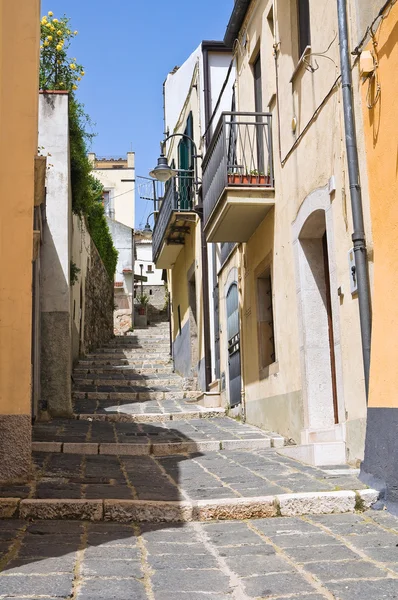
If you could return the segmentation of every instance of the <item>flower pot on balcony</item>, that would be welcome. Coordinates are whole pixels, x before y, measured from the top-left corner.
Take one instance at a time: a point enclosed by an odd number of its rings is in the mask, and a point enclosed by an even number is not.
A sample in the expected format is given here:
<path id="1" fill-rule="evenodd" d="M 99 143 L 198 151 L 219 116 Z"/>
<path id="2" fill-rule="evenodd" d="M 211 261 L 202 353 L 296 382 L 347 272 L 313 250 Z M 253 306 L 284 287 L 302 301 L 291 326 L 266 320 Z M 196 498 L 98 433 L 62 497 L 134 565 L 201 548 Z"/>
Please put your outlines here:
<path id="1" fill-rule="evenodd" d="M 236 174 L 228 174 L 228 183 L 234 185 L 260 185 L 258 186 L 270 185 L 270 175 L 264 175 L 248 174 L 244 175 Z"/>

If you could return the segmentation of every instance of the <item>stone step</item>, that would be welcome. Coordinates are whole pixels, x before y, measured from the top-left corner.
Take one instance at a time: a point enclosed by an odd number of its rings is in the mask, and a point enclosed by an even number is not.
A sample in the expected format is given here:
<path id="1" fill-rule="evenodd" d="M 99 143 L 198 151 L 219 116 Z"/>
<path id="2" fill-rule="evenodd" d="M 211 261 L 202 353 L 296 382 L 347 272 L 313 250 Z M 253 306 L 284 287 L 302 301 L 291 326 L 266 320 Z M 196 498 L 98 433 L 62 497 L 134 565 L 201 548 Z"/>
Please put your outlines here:
<path id="1" fill-rule="evenodd" d="M 92 361 L 104 361 L 104 360 L 124 362 L 126 360 L 130 363 L 138 366 L 139 365 L 167 365 L 172 363 L 170 357 L 156 357 L 152 359 L 143 359 L 139 360 L 138 358 L 132 357 L 125 354 L 119 356 L 110 354 L 110 355 L 102 354 L 104 355 L 96 354 L 94 355 L 87 355 L 85 360 Z"/>
<path id="2" fill-rule="evenodd" d="M 93 361 L 87 360 L 80 360 L 77 367 L 81 368 L 88 367 L 101 368 L 106 366 L 117 367 L 126 367 L 132 369 L 137 373 L 144 371 L 147 373 L 161 372 L 166 373 L 172 373 L 174 368 L 172 363 L 168 364 L 167 363 L 154 365 L 148 362 L 148 364 L 140 363 L 135 363 L 126 359 L 124 360 L 97 360 Z"/>
<path id="3" fill-rule="evenodd" d="M 87 386 L 96 387 L 110 386 L 113 387 L 152 387 L 147 385 L 147 381 L 143 380 L 140 382 L 136 380 L 113 378 L 102 378 L 96 379 L 74 377 L 74 389 L 78 389 L 83 386 L 83 387 L 87 388 Z M 178 391 L 182 390 L 182 381 L 178 379 L 171 379 L 169 386 L 165 386 L 157 381 L 154 385 L 157 387 L 170 387 L 175 390 Z M 164 390 L 168 392 L 173 390 Z M 89 391 L 96 391 L 94 390 L 86 390 Z"/>
<path id="4" fill-rule="evenodd" d="M 119 392 L 115 389 L 111 390 L 105 390 L 101 391 L 89 390 L 85 391 L 81 389 L 72 391 L 72 399 L 81 400 L 85 399 L 92 400 L 120 400 L 144 402 L 153 400 L 157 401 L 166 400 L 182 400 L 196 397 L 199 392 L 193 391 L 186 391 L 182 390 L 178 392 L 172 391 L 144 391 L 136 392 L 132 391 L 124 392 Z M 225 408 L 221 410 L 225 413 Z"/>
<path id="5" fill-rule="evenodd" d="M 107 381 L 111 380 L 113 386 L 115 381 L 125 382 L 124 385 L 141 386 L 151 387 L 152 386 L 175 386 L 181 384 L 181 379 L 179 376 L 172 374 L 159 374 L 159 377 L 155 377 L 154 374 L 148 377 L 141 376 L 134 373 L 130 375 L 126 375 L 115 373 L 113 374 L 109 372 L 105 373 L 101 372 L 83 372 L 74 370 L 73 382 L 83 385 L 85 381 L 89 385 L 92 380 Z"/>
<path id="6" fill-rule="evenodd" d="M 138 375 L 136 369 L 131 365 L 106 365 L 96 366 L 83 365 L 74 367 L 74 374 L 81 377 L 87 375 L 93 376 L 96 374 L 105 375 L 109 377 L 116 375 L 121 377 L 130 378 L 140 378 L 144 379 L 146 377 L 143 375 Z M 181 376 L 176 373 L 172 373 L 169 377 L 177 379 L 182 379 Z"/>
<path id="7" fill-rule="evenodd" d="M 80 420 L 97 421 L 120 423 L 162 423 L 172 421 L 215 418 L 225 416 L 225 409 L 206 409 L 197 405 L 196 409 L 178 412 L 160 412 L 151 413 L 151 412 L 136 414 L 130 414 L 121 412 L 123 407 L 120 407 L 120 412 L 115 412 L 102 414 L 87 414 L 83 413 L 76 415 Z"/>
<path id="8" fill-rule="evenodd" d="M 129 523 L 139 522 L 156 523 L 206 522 L 211 521 L 260 519 L 278 517 L 295 517 L 307 515 L 341 514 L 358 512 L 366 510 L 376 502 L 380 493 L 373 489 L 352 491 L 316 492 L 284 494 L 253 497 L 215 498 L 195 501 L 183 500 L 166 501 L 158 500 L 105 499 L 31 498 L 22 500 L 16 497 L 0 498 L 0 518 L 43 521 L 48 520 L 75 520 Z"/>
<path id="9" fill-rule="evenodd" d="M 170 360 L 170 356 L 169 353 L 163 352 L 156 352 L 152 351 L 150 352 L 144 351 L 143 352 L 141 348 L 139 352 L 137 349 L 137 352 L 127 351 L 121 354 L 111 353 L 97 353 L 97 357 L 100 356 L 102 360 L 105 357 L 112 357 L 112 359 L 121 358 L 134 358 L 134 360 L 157 359 Z M 93 357 L 87 354 L 86 359 L 92 359 Z"/>
<path id="10" fill-rule="evenodd" d="M 172 442 L 168 441 L 152 441 L 148 439 L 143 441 L 138 438 L 136 443 L 126 443 L 108 442 L 104 443 L 84 442 L 66 442 L 36 441 L 32 442 L 32 451 L 37 452 L 88 455 L 129 456 L 157 456 L 161 457 L 230 450 L 263 450 L 274 447 L 274 438 L 262 437 L 264 438 L 244 439 L 194 440 Z M 277 444 L 280 438 L 275 438 Z"/>
<path id="11" fill-rule="evenodd" d="M 135 353 L 133 352 L 141 351 L 145 349 L 151 349 L 155 352 L 159 352 L 170 353 L 170 345 L 159 342 L 149 344 L 145 343 L 141 343 L 134 345 L 127 345 L 123 347 L 119 346 L 107 347 L 103 347 L 96 350 L 96 352 L 105 353 L 118 353 L 127 351 Z"/>

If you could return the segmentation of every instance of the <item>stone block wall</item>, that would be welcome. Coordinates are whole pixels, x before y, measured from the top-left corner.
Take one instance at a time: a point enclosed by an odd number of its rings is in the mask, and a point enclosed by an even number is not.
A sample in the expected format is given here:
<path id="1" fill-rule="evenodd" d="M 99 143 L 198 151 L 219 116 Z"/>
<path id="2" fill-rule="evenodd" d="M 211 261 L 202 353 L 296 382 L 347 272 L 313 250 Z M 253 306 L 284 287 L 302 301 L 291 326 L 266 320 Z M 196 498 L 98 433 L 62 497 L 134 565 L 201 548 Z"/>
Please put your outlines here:
<path id="1" fill-rule="evenodd" d="M 102 262 L 95 245 L 90 239 L 91 261 L 86 275 L 85 288 L 84 349 L 85 353 L 108 342 L 113 336 L 114 283 L 110 278 Z"/>

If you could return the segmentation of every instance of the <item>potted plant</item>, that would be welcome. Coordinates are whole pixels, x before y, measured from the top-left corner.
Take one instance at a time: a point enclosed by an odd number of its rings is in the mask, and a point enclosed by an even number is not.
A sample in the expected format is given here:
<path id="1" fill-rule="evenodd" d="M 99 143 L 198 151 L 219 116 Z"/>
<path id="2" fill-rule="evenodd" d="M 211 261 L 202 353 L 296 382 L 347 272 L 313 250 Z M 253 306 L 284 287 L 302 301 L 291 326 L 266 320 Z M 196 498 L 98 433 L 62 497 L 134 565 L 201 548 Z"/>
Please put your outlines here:
<path id="1" fill-rule="evenodd" d="M 146 307 L 149 301 L 149 297 L 145 294 L 141 294 L 138 298 L 139 305 L 138 307 L 138 311 L 139 315 L 145 315 L 146 313 Z"/>
<path id="2" fill-rule="evenodd" d="M 228 173 L 228 183 L 235 185 L 257 185 L 259 186 L 270 185 L 270 176 L 260 172 L 260 174 L 257 170 L 253 170 L 248 173 Z"/>

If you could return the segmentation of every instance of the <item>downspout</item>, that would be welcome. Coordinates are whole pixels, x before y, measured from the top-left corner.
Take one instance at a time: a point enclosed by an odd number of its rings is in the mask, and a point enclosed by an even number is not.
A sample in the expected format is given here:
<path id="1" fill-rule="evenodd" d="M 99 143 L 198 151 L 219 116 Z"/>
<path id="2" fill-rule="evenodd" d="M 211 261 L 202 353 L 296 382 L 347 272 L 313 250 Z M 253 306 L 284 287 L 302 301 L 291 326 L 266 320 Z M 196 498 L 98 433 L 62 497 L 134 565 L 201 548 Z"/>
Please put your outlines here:
<path id="1" fill-rule="evenodd" d="M 200 208 L 198 212 L 200 218 L 201 238 L 202 270 L 203 311 L 204 346 L 205 362 L 205 392 L 209 391 L 210 385 L 212 381 L 211 356 L 210 310 L 209 289 L 208 260 L 208 247 L 204 231 L 204 227 L 201 191 L 200 194 Z M 210 120 L 211 106 L 209 67 L 209 54 L 207 49 L 203 49 L 204 92 L 205 126 L 205 143 L 206 151 L 210 140 L 210 131 L 208 131 L 208 124 Z"/>
<path id="2" fill-rule="evenodd" d="M 208 249 L 204 229 L 202 195 L 202 190 L 199 191 L 199 204 L 195 207 L 195 211 L 198 215 L 200 219 L 201 239 L 202 271 L 202 285 L 203 307 L 203 324 L 204 346 L 205 370 L 205 392 L 209 391 L 210 385 L 212 381 L 211 362 L 210 320 L 209 286 L 208 275 Z"/>
<path id="3" fill-rule="evenodd" d="M 354 248 L 358 294 L 364 372 L 365 378 L 366 397 L 368 400 L 371 341 L 371 311 L 370 288 L 367 260 L 366 242 L 365 237 L 361 189 L 360 182 L 358 152 L 353 106 L 351 62 L 348 45 L 348 29 L 346 0 L 337 0 L 339 37 L 344 118 L 345 126 L 345 134 L 349 181 L 353 222 L 353 232 L 352 237 Z"/>
<path id="4" fill-rule="evenodd" d="M 206 150 L 210 142 L 210 133 L 208 130 L 208 125 L 210 121 L 210 107 L 211 101 L 210 97 L 209 76 L 209 69 L 208 50 L 203 48 L 203 64 L 204 98 L 205 124 L 205 140 Z"/>

